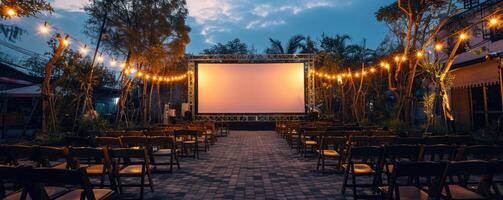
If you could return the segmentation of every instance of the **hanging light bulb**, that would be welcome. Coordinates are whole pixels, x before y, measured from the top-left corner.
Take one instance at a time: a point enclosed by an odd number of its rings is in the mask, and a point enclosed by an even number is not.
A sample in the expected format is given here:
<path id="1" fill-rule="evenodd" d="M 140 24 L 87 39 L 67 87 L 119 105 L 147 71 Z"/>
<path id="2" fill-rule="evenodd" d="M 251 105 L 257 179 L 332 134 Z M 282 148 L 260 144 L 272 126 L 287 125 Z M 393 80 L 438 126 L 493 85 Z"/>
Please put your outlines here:
<path id="1" fill-rule="evenodd" d="M 121 63 L 120 66 L 121 69 L 126 67 L 126 63 Z"/>
<path id="2" fill-rule="evenodd" d="M 418 51 L 416 55 L 418 58 L 422 58 L 423 56 L 423 52 L 419 51 Z"/>
<path id="3" fill-rule="evenodd" d="M 436 46 L 434 47 L 436 51 L 440 51 L 443 50 L 443 44 L 442 43 L 438 43 L 434 45 Z"/>
<path id="4" fill-rule="evenodd" d="M 460 33 L 459 38 L 460 40 L 464 40 L 468 39 L 468 35 L 465 33 Z"/>
<path id="5" fill-rule="evenodd" d="M 372 67 L 370 70 L 371 73 L 374 73 L 375 72 L 375 68 Z"/>
<path id="6" fill-rule="evenodd" d="M 89 50 L 87 46 L 88 45 L 85 45 L 79 48 L 79 50 L 80 54 L 84 56 L 87 55 L 87 54 Z"/>
<path id="7" fill-rule="evenodd" d="M 99 63 L 103 63 L 104 61 L 104 57 L 101 53 L 97 58 L 97 62 Z"/>
<path id="8" fill-rule="evenodd" d="M 13 17 L 17 15 L 16 9 L 15 11 L 13 8 L 6 7 L 4 12 L 5 12 L 6 15 L 10 17 Z"/>
<path id="9" fill-rule="evenodd" d="M 489 19 L 488 24 L 490 27 L 494 27 L 498 25 L 499 23 L 499 19 L 497 17 L 493 17 Z"/>
<path id="10" fill-rule="evenodd" d="M 144 74 L 140 71 L 136 74 L 138 78 L 139 77 L 142 77 L 143 75 Z"/>
<path id="11" fill-rule="evenodd" d="M 44 22 L 44 24 L 39 25 L 39 33 L 43 34 L 44 35 L 48 35 L 50 32 L 50 27 L 47 22 Z"/>
<path id="12" fill-rule="evenodd" d="M 63 39 L 62 43 L 65 47 L 66 46 L 70 45 L 70 38 L 69 37 L 65 37 L 67 38 Z"/>
<path id="13" fill-rule="evenodd" d="M 112 67 L 116 66 L 117 62 L 115 59 L 112 59 L 109 64 L 110 64 L 111 68 Z"/>

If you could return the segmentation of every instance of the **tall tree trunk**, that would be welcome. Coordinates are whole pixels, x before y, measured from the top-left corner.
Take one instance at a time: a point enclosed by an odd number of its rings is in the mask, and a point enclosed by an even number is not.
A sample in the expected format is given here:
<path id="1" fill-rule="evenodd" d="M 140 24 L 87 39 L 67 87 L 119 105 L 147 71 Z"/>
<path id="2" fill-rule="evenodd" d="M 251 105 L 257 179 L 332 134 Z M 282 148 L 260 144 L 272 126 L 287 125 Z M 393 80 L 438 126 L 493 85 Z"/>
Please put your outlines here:
<path id="1" fill-rule="evenodd" d="M 55 127 L 54 126 L 56 122 L 55 116 L 52 104 L 53 98 L 51 88 L 51 81 L 52 73 L 54 65 L 60 57 L 64 50 L 66 46 L 64 42 L 65 38 L 63 38 L 60 34 L 56 34 L 56 38 L 58 41 L 58 47 L 56 48 L 52 57 L 46 65 L 45 70 L 44 79 L 42 85 L 42 89 L 41 93 L 42 97 L 42 133 L 48 133 L 54 131 Z"/>

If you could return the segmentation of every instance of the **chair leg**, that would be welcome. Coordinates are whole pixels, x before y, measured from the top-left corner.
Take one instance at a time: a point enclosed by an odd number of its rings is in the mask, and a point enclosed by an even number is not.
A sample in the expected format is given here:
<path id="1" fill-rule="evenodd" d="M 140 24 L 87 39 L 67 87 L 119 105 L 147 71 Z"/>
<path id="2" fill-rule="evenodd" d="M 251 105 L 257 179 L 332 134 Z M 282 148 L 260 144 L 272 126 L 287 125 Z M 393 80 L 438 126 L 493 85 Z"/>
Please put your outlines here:
<path id="1" fill-rule="evenodd" d="M 140 179 L 141 179 L 140 184 L 140 199 L 143 200 L 144 193 L 145 179 L 144 181 L 145 175 L 144 168 L 143 166 L 142 173 Z"/>
<path id="2" fill-rule="evenodd" d="M 322 174 L 326 173 L 325 172 L 325 158 L 326 157 L 322 156 Z"/>
<path id="3" fill-rule="evenodd" d="M 357 199 L 357 192 L 356 187 L 357 189 L 356 184 L 356 174 L 354 173 L 354 169 L 352 174 L 351 172 L 352 180 L 353 195 L 353 199 L 357 200 L 355 199 Z"/>
<path id="4" fill-rule="evenodd" d="M 344 196 L 347 185 L 347 182 L 349 174 L 349 164 L 346 165 L 348 165 L 346 170 L 344 170 L 344 173 L 343 182 L 341 194 L 343 194 Z"/>

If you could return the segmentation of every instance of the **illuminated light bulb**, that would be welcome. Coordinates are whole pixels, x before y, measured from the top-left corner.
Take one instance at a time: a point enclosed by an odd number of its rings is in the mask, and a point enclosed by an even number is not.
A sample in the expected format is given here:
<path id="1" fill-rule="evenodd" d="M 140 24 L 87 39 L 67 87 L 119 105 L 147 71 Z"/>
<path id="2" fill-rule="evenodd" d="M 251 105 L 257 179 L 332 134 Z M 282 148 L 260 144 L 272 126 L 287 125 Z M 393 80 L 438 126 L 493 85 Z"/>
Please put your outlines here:
<path id="1" fill-rule="evenodd" d="M 400 61 L 400 57 L 399 56 L 395 56 L 394 60 L 397 62 Z"/>
<path id="2" fill-rule="evenodd" d="M 39 28 L 39 32 L 44 35 L 48 35 L 50 32 L 50 28 L 47 23 L 48 22 L 44 22 L 44 24 L 40 25 Z"/>
<path id="3" fill-rule="evenodd" d="M 419 59 L 420 58 L 423 57 L 423 53 L 420 51 L 418 51 L 416 55 Z"/>
<path id="4" fill-rule="evenodd" d="M 437 51 L 441 51 L 443 48 L 443 44 L 439 43 L 435 44 L 435 50 Z"/>
<path id="5" fill-rule="evenodd" d="M 374 73 L 375 72 L 375 68 L 372 67 L 370 70 L 371 73 Z"/>
<path id="6" fill-rule="evenodd" d="M 109 65 L 113 67 L 116 66 L 117 62 L 113 59 L 112 59 L 109 64 L 111 64 Z"/>
<path id="7" fill-rule="evenodd" d="M 381 62 L 380 65 L 381 66 L 383 67 L 387 64 L 385 62 Z"/>
<path id="8" fill-rule="evenodd" d="M 468 35 L 466 33 L 462 33 L 459 35 L 459 39 L 461 40 L 465 40 L 468 39 Z"/>
<path id="9" fill-rule="evenodd" d="M 495 17 L 492 17 L 489 21 L 489 23 L 488 21 L 489 26 L 493 27 L 498 25 L 499 23 L 499 19 Z"/>
<path id="10" fill-rule="evenodd" d="M 130 73 L 135 73 L 137 70 L 135 68 L 131 68 L 130 71 Z"/>
<path id="11" fill-rule="evenodd" d="M 407 59 L 405 55 L 404 54 L 401 58 L 401 61 L 405 61 Z"/>
<path id="12" fill-rule="evenodd" d="M 153 80 L 157 80 L 159 78 L 157 76 L 153 76 Z"/>
<path id="13" fill-rule="evenodd" d="M 385 69 L 389 70 L 391 68 L 390 65 L 391 64 L 386 64 L 385 67 Z"/>
<path id="14" fill-rule="evenodd" d="M 89 50 L 87 46 L 88 45 L 86 45 L 82 46 L 79 50 L 79 51 L 82 55 L 86 55 L 87 54 Z"/>
<path id="15" fill-rule="evenodd" d="M 359 73 L 355 73 L 355 77 L 359 77 Z"/>
<path id="16" fill-rule="evenodd" d="M 364 76 L 368 73 L 365 71 L 364 71 L 362 72 L 362 76 Z"/>
<path id="17" fill-rule="evenodd" d="M 5 12 L 7 16 L 12 17 L 16 16 L 17 14 L 17 13 L 14 9 L 10 8 L 6 8 Z"/>
<path id="18" fill-rule="evenodd" d="M 150 79 L 150 75 L 146 74 L 145 77 L 148 81 Z"/>
<path id="19" fill-rule="evenodd" d="M 143 73 L 141 71 L 136 74 L 138 77 L 142 77 L 143 75 Z"/>
<path id="20" fill-rule="evenodd" d="M 125 74 L 129 74 L 130 70 L 129 72 L 129 69 L 125 69 L 124 72 Z"/>
<path id="21" fill-rule="evenodd" d="M 99 63 L 103 63 L 105 58 L 103 58 L 105 57 L 100 54 L 97 58 L 97 62 Z"/>
<path id="22" fill-rule="evenodd" d="M 63 39 L 62 43 L 64 46 L 68 46 L 70 43 L 70 39 L 68 38 L 64 38 L 66 39 Z"/>
<path id="23" fill-rule="evenodd" d="M 125 68 L 126 67 L 126 63 L 121 63 L 120 66 L 120 68 Z"/>

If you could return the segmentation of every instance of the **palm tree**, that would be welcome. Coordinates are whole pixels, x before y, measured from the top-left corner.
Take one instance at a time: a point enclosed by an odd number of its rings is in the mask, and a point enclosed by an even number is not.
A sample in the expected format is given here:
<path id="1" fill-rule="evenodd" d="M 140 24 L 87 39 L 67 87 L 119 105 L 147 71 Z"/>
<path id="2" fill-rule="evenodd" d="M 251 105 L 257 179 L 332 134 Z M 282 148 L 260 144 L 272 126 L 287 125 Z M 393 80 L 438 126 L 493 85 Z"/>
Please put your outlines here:
<path id="1" fill-rule="evenodd" d="M 302 42 L 306 39 L 304 36 L 300 35 L 295 35 L 291 37 L 287 43 L 286 48 L 284 48 L 281 42 L 281 41 L 270 38 L 269 39 L 271 43 L 271 47 L 267 48 L 264 53 L 271 54 L 293 54 L 298 53 L 299 49 L 301 49 L 303 46 Z"/>

